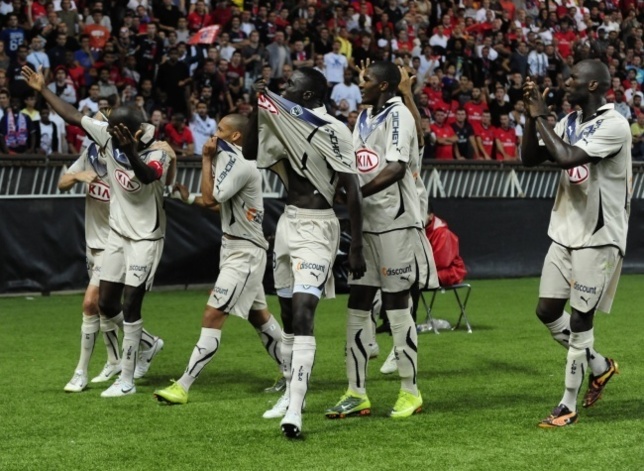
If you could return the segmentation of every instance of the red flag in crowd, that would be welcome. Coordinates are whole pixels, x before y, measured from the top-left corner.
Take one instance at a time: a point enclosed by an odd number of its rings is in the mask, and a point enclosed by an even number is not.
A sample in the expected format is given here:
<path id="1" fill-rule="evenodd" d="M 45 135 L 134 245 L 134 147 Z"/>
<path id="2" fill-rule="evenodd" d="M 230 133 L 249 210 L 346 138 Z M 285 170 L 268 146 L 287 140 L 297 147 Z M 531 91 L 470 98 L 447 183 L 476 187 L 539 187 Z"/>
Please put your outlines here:
<path id="1" fill-rule="evenodd" d="M 188 44 L 192 45 L 203 44 L 210 44 L 214 43 L 217 38 L 220 29 L 220 25 L 212 25 L 201 29 L 194 35 L 189 39 Z"/>

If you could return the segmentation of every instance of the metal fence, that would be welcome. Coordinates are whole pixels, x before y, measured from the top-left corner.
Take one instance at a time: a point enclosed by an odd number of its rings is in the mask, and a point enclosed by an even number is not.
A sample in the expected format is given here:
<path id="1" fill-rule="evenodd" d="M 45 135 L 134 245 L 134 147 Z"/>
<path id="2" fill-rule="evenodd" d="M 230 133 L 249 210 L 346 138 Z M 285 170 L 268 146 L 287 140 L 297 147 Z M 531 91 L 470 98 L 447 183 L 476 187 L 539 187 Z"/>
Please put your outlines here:
<path id="1" fill-rule="evenodd" d="M 427 161 L 422 170 L 422 178 L 432 198 L 554 198 L 561 172 L 555 165 L 547 165 L 531 168 L 524 168 L 520 163 L 506 162 L 452 161 Z M 60 193 L 57 188 L 57 183 L 60 176 L 73 161 L 68 156 L 64 157 L 20 156 L 22 157 L 0 157 L 0 198 L 23 198 L 49 196 L 61 197 L 82 196 L 85 191 L 82 184 L 78 184 L 69 193 Z M 201 165 L 201 159 L 186 159 L 179 161 L 177 181 L 187 186 L 190 192 L 199 193 Z M 262 171 L 264 195 L 269 199 L 284 196 L 285 190 L 277 175 L 269 171 Z M 633 168 L 633 199 L 644 199 L 644 163 L 634 163 Z"/>

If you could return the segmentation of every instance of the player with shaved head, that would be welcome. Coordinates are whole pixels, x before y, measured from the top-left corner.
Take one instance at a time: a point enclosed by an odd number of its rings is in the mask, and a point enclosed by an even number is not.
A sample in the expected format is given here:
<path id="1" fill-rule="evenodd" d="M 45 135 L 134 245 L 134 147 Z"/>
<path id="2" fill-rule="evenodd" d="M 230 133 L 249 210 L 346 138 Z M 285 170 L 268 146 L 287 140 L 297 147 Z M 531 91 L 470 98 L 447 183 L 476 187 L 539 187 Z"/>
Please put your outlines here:
<path id="1" fill-rule="evenodd" d="M 221 119 L 216 132 L 203 147 L 202 164 L 201 197 L 192 201 L 201 206 L 220 209 L 223 234 L 218 277 L 203 314 L 201 334 L 194 348 L 185 371 L 179 380 L 167 388 L 155 391 L 154 395 L 159 401 L 174 404 L 186 404 L 189 389 L 200 373 L 216 354 L 219 348 L 224 323 L 230 313 L 246 319 L 255 327 L 266 350 L 276 363 L 281 365 L 281 327 L 268 311 L 262 281 L 266 266 L 268 244 L 263 235 L 262 224 L 264 213 L 262 194 L 262 177 L 254 161 L 246 160 L 242 153 L 243 134 L 248 130 L 248 118 L 238 114 L 230 114 Z"/>
<path id="2" fill-rule="evenodd" d="M 593 321 L 596 310 L 609 313 L 619 278 L 625 249 L 632 188 L 631 137 L 628 123 L 605 98 L 611 79 L 608 68 L 599 60 L 584 60 L 574 65 L 565 85 L 570 103 L 580 108 L 561 119 L 553 129 L 548 124 L 548 110 L 544 98 L 548 90 L 541 96 L 534 82 L 528 79 L 524 87 L 524 94 L 529 113 L 521 147 L 523 164 L 533 166 L 549 160 L 563 168 L 548 231 L 552 243 L 545 259 L 540 282 L 537 316 L 550 331 L 553 338 L 567 349 L 564 395 L 552 412 L 538 424 L 544 428 L 565 427 L 578 421 L 577 400 L 587 370 L 589 370 L 589 384 L 582 403 L 583 407 L 590 407 L 599 399 L 606 385 L 618 370 L 617 362 L 595 351 Z M 563 310 L 569 300 L 571 315 Z"/>

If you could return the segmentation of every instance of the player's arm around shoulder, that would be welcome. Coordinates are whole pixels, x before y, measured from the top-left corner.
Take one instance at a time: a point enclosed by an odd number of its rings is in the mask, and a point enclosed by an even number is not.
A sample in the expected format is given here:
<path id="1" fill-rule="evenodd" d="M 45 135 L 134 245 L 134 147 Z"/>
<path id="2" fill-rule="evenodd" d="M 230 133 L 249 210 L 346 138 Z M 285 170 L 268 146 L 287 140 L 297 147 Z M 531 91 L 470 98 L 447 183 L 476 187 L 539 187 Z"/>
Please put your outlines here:
<path id="1" fill-rule="evenodd" d="M 89 184 L 97 178 L 97 174 L 92 169 L 88 169 L 87 160 L 87 149 L 81 155 L 67 171 L 60 176 L 58 183 L 58 189 L 64 192 L 70 190 L 75 184 L 80 182 Z"/>

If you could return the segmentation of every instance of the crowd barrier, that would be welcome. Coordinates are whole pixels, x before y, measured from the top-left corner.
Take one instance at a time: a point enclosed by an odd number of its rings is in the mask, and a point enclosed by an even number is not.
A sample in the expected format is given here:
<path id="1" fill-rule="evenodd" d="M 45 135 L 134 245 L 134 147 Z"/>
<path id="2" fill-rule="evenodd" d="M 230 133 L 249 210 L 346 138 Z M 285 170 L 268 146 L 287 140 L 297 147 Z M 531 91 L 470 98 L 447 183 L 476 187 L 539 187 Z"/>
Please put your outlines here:
<path id="1" fill-rule="evenodd" d="M 548 246 L 547 227 L 559 170 L 550 166 L 528 169 L 505 163 L 432 163 L 424 168 L 423 176 L 430 190 L 434 184 L 433 202 L 436 214 L 444 218 L 460 239 L 462 256 L 468 268 L 470 278 L 492 278 L 538 276 Z M 70 159 L 51 158 L 46 162 L 21 158 L 0 160 L 0 293 L 25 292 L 47 292 L 83 288 L 87 283 L 84 246 L 84 205 L 82 184 L 66 195 L 55 190 L 58 176 Z M 212 284 L 217 276 L 221 233 L 218 214 L 168 199 L 166 203 L 168 222 L 164 253 L 155 281 L 156 285 Z M 624 266 L 625 273 L 644 273 L 644 203 L 642 195 L 642 165 L 634 167 L 635 197 L 632 206 L 627 255 Z M 284 205 L 281 188 L 267 176 L 264 181 L 268 196 L 265 200 L 264 232 L 270 238 L 275 232 L 275 227 Z M 199 182 L 200 160 L 188 160 L 179 165 L 179 179 L 197 193 Z M 268 292 L 272 289 L 272 271 L 268 269 L 264 281 Z M 345 209 L 338 208 L 339 218 L 346 218 Z M 472 188 L 472 195 L 464 191 Z"/>

